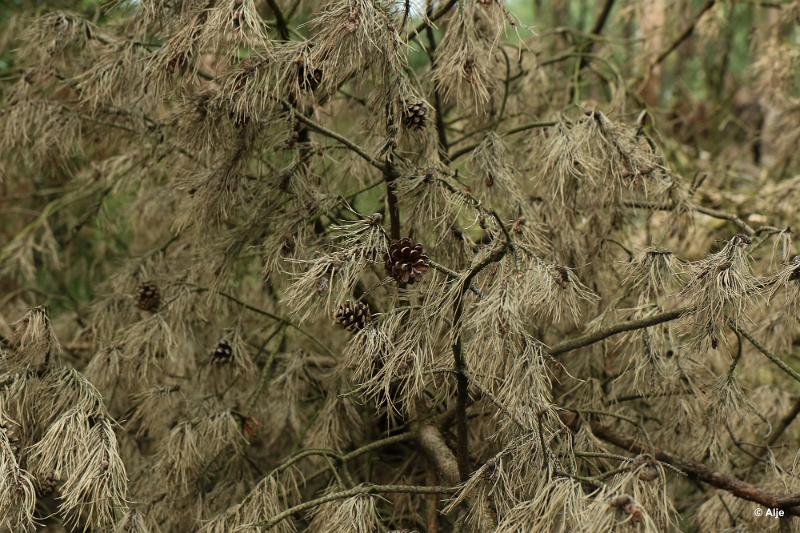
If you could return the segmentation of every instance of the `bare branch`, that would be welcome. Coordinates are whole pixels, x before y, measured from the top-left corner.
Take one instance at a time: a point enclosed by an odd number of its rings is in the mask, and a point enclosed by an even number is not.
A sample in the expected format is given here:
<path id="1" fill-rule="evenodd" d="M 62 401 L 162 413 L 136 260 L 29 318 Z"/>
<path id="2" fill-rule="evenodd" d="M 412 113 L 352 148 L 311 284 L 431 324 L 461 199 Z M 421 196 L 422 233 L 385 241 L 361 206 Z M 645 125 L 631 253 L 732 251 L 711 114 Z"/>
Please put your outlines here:
<path id="1" fill-rule="evenodd" d="M 704 464 L 680 458 L 664 450 L 649 450 L 632 439 L 615 433 L 609 428 L 596 424 L 592 424 L 591 429 L 594 435 L 605 441 L 636 454 L 650 454 L 657 460 L 673 466 L 686 473 L 689 477 L 726 491 L 740 498 L 762 504 L 767 507 L 783 509 L 789 515 L 800 516 L 800 509 L 795 508 L 800 502 L 800 496 L 795 495 L 791 496 L 776 494 L 729 475 L 712 470 Z"/>
<path id="2" fill-rule="evenodd" d="M 656 325 L 678 319 L 678 318 L 692 310 L 684 307 L 679 309 L 668 311 L 642 319 L 618 323 L 595 332 L 586 334 L 575 338 L 565 340 L 551 347 L 549 352 L 554 356 L 569 352 L 601 341 L 611 336 L 626 332 L 647 328 Z"/>

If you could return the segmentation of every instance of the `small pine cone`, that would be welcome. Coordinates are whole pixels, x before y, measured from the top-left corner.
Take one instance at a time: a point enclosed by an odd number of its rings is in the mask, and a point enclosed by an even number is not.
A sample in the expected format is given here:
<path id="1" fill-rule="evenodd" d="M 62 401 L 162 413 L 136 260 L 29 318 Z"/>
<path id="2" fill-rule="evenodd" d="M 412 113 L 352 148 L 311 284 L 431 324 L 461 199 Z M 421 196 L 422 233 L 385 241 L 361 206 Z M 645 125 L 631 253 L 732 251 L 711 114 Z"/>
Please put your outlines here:
<path id="1" fill-rule="evenodd" d="M 136 307 L 142 310 L 154 313 L 159 309 L 161 302 L 161 297 L 160 292 L 157 286 L 149 282 L 141 285 L 138 290 L 137 294 Z"/>
<path id="2" fill-rule="evenodd" d="M 368 304 L 364 302 L 358 302 L 352 303 L 348 301 L 339 306 L 334 318 L 338 324 L 345 329 L 352 332 L 356 332 L 362 330 L 371 319 L 371 312 Z"/>
<path id="3" fill-rule="evenodd" d="M 303 62 L 298 62 L 297 74 L 298 76 L 298 82 L 301 89 L 305 91 L 315 91 L 321 84 L 323 76 L 323 71 L 319 68 L 309 69 Z"/>
<path id="4" fill-rule="evenodd" d="M 56 476 L 55 473 L 52 473 L 47 475 L 44 479 L 37 480 L 39 491 L 42 495 L 49 495 L 54 493 L 58 489 L 61 482 Z"/>
<path id="5" fill-rule="evenodd" d="M 391 242 L 388 253 L 385 256 L 385 268 L 387 273 L 400 283 L 404 283 L 411 284 L 418 280 L 429 269 L 429 259 L 426 255 L 422 244 L 416 243 L 411 238 L 403 238 Z"/>
<path id="6" fill-rule="evenodd" d="M 555 268 L 557 275 L 556 282 L 560 288 L 565 289 L 569 286 L 570 280 L 570 273 L 568 269 L 560 266 L 556 266 Z"/>
<path id="7" fill-rule="evenodd" d="M 409 105 L 403 112 L 403 125 L 406 129 L 419 130 L 424 129 L 427 125 L 427 114 L 428 110 L 425 103 L 420 102 Z"/>
<path id="8" fill-rule="evenodd" d="M 225 340 L 219 342 L 211 356 L 210 363 L 218 365 L 224 365 L 230 363 L 233 357 L 233 349 L 229 342 Z"/>
<path id="9" fill-rule="evenodd" d="M 296 245 L 294 236 L 290 232 L 281 238 L 280 253 L 284 256 L 289 255 L 293 253 L 295 249 Z"/>

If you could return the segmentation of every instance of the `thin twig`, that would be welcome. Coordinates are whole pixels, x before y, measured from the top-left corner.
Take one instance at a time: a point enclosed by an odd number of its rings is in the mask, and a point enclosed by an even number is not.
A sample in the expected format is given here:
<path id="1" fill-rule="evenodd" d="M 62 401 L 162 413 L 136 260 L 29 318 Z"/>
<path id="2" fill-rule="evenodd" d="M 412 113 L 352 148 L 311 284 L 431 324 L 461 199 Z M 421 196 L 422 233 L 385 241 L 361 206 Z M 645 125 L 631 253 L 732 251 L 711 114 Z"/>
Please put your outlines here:
<path id="1" fill-rule="evenodd" d="M 766 454 L 770 446 L 774 445 L 785 432 L 788 428 L 800 415 L 800 397 L 795 402 L 791 409 L 778 423 L 773 429 L 767 440 L 766 445 L 762 448 L 756 454 L 759 460 Z M 748 465 L 748 469 L 752 469 L 758 461 L 754 460 Z"/>
<path id="2" fill-rule="evenodd" d="M 422 32 L 428 25 L 433 23 L 440 18 L 450 11 L 451 8 L 457 4 L 458 0 L 450 0 L 445 4 L 433 15 L 428 17 L 428 19 L 422 22 L 410 33 L 408 37 L 409 39 L 418 34 Z"/>
<path id="3" fill-rule="evenodd" d="M 532 129 L 552 127 L 558 123 L 554 121 L 539 121 L 521 125 L 510 129 L 500 134 L 506 136 L 531 130 Z M 455 160 L 472 151 L 480 145 L 480 143 L 474 143 L 459 149 L 452 153 L 449 157 L 451 161 Z"/>
<path id="4" fill-rule="evenodd" d="M 595 343 L 603 340 L 611 336 L 626 332 L 642 329 L 677 319 L 691 310 L 688 308 L 679 308 L 674 310 L 664 312 L 648 317 L 642 319 L 618 323 L 598 331 L 590 333 L 577 337 L 565 340 L 555 345 L 550 348 L 550 354 L 554 356 L 575 350 Z"/>
<path id="5" fill-rule="evenodd" d="M 739 217 L 737 215 L 706 207 L 695 205 L 691 205 L 691 209 L 695 211 L 717 219 L 726 220 L 730 221 L 747 234 L 753 236 L 762 229 L 756 230 L 749 225 Z M 645 209 L 670 211 L 674 209 L 674 206 L 669 204 L 661 204 L 646 202 L 625 202 L 626 207 Z"/>
<path id="6" fill-rule="evenodd" d="M 652 62 L 649 67 L 649 70 L 651 70 L 660 64 L 686 40 L 692 35 L 699 20 L 705 12 L 712 8 L 715 3 L 715 0 L 708 0 L 693 19 L 686 29 L 681 33 L 679 37 Z"/>
<path id="7" fill-rule="evenodd" d="M 266 316 L 296 330 L 301 334 L 310 340 L 324 351 L 336 359 L 335 353 L 313 335 L 301 327 L 287 319 L 243 301 L 234 296 L 222 291 L 218 291 L 188 283 L 185 283 L 185 285 L 192 287 L 195 292 L 210 292 L 223 297 L 235 303 L 243 308 L 252 312 Z"/>
<path id="8" fill-rule="evenodd" d="M 731 327 L 736 333 L 745 337 L 753 346 L 782 370 L 800 383 L 800 373 L 799 373 L 787 364 L 778 356 L 770 351 L 749 333 L 738 326 L 731 321 L 728 321 Z"/>
<path id="9" fill-rule="evenodd" d="M 295 111 L 294 115 L 299 121 L 305 124 L 311 129 L 321 134 L 338 141 L 355 153 L 371 165 L 383 172 L 386 172 L 386 166 L 369 154 L 366 150 L 344 136 L 325 127 L 301 113 Z M 291 107 L 287 101 L 286 105 Z"/>
<path id="10" fill-rule="evenodd" d="M 577 79 L 571 90 L 576 91 L 580 81 L 580 72 L 590 64 L 590 56 L 596 42 L 596 38 L 592 38 L 586 40 L 581 50 L 581 56 L 578 63 L 576 75 Z M 596 36 L 601 34 L 613 7 L 615 0 L 605 0 L 605 1 L 599 12 L 591 31 L 592 36 Z"/>

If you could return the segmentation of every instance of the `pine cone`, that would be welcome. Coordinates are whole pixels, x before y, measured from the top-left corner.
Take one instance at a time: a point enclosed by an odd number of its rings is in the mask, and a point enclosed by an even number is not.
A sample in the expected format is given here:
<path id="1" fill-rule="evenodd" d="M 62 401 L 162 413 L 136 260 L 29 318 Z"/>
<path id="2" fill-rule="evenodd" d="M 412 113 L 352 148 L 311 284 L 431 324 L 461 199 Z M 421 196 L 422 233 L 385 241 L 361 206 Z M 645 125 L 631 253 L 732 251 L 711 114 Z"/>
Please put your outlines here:
<path id="1" fill-rule="evenodd" d="M 61 482 L 56 476 L 55 473 L 50 473 L 42 479 L 37 479 L 37 483 L 39 491 L 42 495 L 49 495 L 53 493 L 58 489 Z"/>
<path id="2" fill-rule="evenodd" d="M 403 125 L 406 129 L 419 130 L 424 129 L 427 125 L 427 114 L 428 110 L 425 103 L 420 102 L 409 105 L 403 112 Z"/>
<path id="3" fill-rule="evenodd" d="M 356 332 L 362 330 L 371 319 L 371 312 L 368 304 L 364 302 L 358 302 L 352 303 L 348 301 L 339 306 L 334 318 L 338 324 L 345 329 L 352 332 Z"/>
<path id="4" fill-rule="evenodd" d="M 138 290 L 136 303 L 136 307 L 142 310 L 154 313 L 160 308 L 161 298 L 160 292 L 157 286 L 149 282 L 141 285 Z"/>
<path id="5" fill-rule="evenodd" d="M 301 89 L 305 91 L 313 91 L 317 89 L 322 82 L 323 72 L 320 68 L 308 69 L 304 63 L 298 61 L 298 82 Z"/>
<path id="6" fill-rule="evenodd" d="M 392 241 L 389 248 L 389 252 L 385 256 L 385 268 L 387 273 L 400 283 L 406 283 L 411 284 L 418 280 L 429 269 L 429 259 L 425 253 L 422 244 L 416 243 L 411 238 L 405 238 Z"/>
<path id="7" fill-rule="evenodd" d="M 218 344 L 211 356 L 210 363 L 218 365 L 229 364 L 233 357 L 233 349 L 229 342 L 225 340 L 221 340 Z"/>

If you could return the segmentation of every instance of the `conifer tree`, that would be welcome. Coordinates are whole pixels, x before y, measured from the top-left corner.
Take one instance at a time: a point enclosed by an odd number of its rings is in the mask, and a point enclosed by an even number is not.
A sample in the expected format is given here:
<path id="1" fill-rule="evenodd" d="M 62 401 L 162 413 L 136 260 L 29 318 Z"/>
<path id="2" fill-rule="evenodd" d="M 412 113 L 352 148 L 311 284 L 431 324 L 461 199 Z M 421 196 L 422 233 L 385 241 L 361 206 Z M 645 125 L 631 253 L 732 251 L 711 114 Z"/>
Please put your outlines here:
<path id="1" fill-rule="evenodd" d="M 579 2 L 506 0 L 146 0 L 17 2 L 0 12 L 0 531 L 199 532 L 552 531 L 793 531 L 800 526 L 798 448 L 800 401 L 800 256 L 792 241 L 800 195 L 799 1 L 585 0 Z"/>

